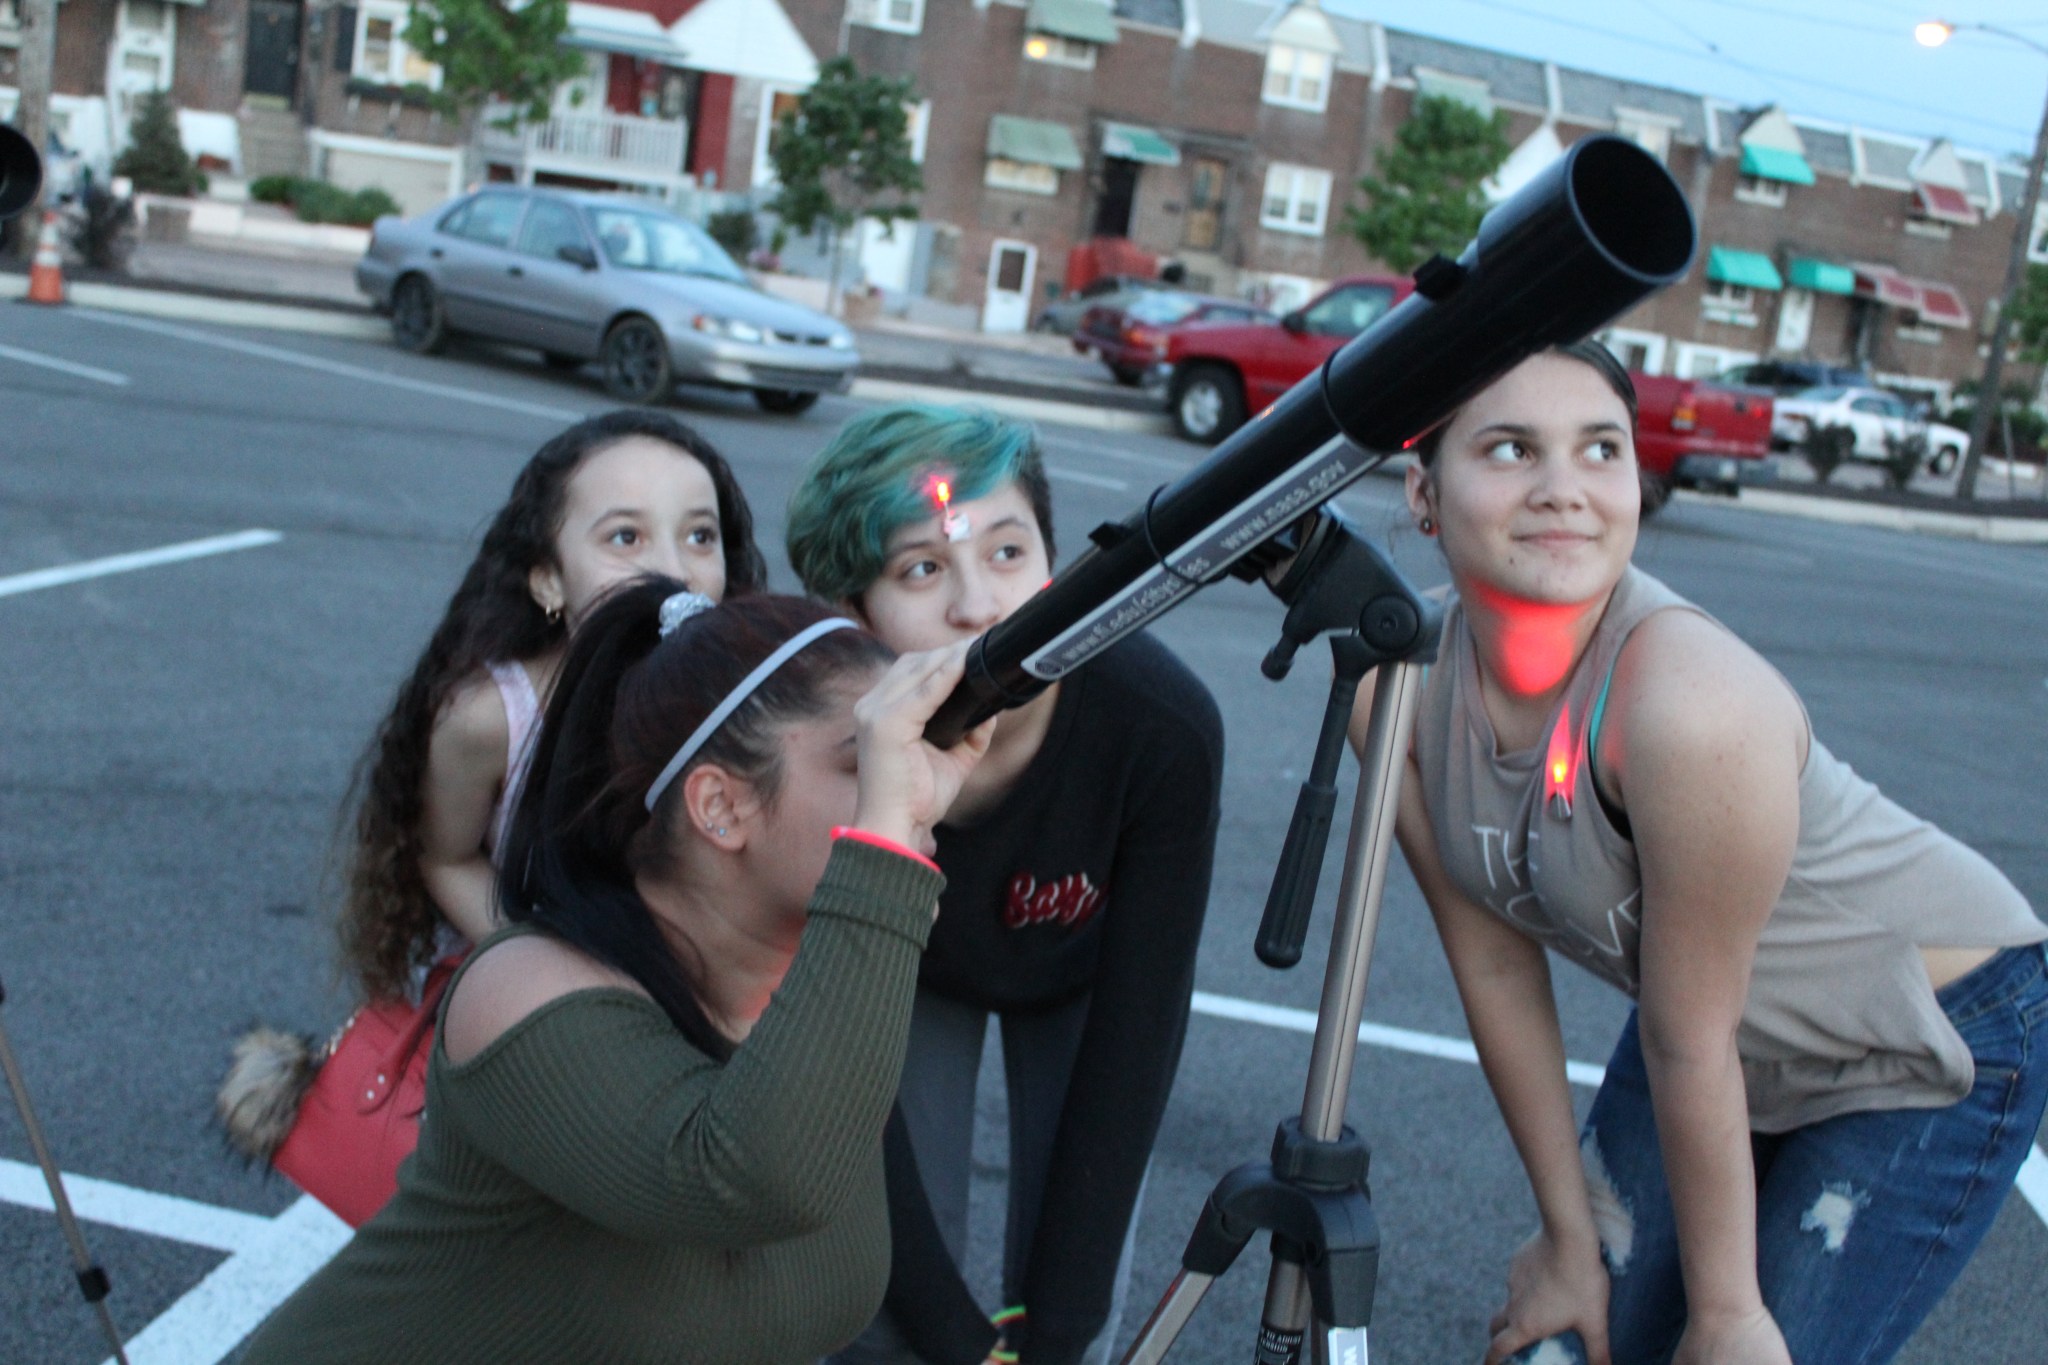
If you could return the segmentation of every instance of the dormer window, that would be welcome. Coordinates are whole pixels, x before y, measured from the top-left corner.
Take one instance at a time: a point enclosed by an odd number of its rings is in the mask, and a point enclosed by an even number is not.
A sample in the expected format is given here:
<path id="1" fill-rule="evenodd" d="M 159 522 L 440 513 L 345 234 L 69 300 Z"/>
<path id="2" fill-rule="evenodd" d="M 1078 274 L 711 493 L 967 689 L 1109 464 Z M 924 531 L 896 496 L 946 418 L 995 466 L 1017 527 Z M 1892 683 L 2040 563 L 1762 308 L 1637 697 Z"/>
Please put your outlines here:
<path id="1" fill-rule="evenodd" d="M 1062 35 L 1034 32 L 1027 34 L 1023 50 L 1025 57 L 1031 60 L 1084 69 L 1094 69 L 1098 48 L 1096 44 L 1077 40 Z"/>
<path id="2" fill-rule="evenodd" d="M 1327 106 L 1333 59 L 1326 53 L 1276 43 L 1269 50 L 1262 98 L 1265 103 L 1322 112 Z"/>

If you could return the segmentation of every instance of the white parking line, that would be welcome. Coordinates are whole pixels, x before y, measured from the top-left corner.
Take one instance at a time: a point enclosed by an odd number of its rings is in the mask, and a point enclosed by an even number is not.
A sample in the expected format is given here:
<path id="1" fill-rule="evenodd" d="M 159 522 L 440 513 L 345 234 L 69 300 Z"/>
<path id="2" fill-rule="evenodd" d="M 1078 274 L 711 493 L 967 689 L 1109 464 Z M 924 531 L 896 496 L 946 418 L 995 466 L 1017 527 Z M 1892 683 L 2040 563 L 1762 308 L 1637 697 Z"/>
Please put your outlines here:
<path id="1" fill-rule="evenodd" d="M 1079 471 L 1061 466 L 1046 464 L 1045 469 L 1049 478 L 1117 491 L 1127 491 L 1130 485 L 1128 481 Z"/>
<path id="2" fill-rule="evenodd" d="M 129 377 L 119 373 L 86 365 L 41 353 L 0 344 L 0 357 L 80 377 L 115 386 L 127 386 L 130 382 Z"/>
<path id="3" fill-rule="evenodd" d="M 64 1184 L 80 1219 L 231 1253 L 228 1258 L 125 1345 L 132 1365 L 218 1365 L 269 1315 L 347 1243 L 351 1229 L 308 1195 L 272 1219 L 72 1174 L 64 1174 Z M 1197 991 L 1191 1005 L 1196 1014 L 1304 1033 L 1315 1031 L 1315 1012 Z M 1358 1030 L 1361 1044 L 1437 1059 L 1476 1065 L 1478 1055 L 1469 1040 L 1368 1022 Z M 0 1202 L 48 1212 L 53 1205 L 37 1167 L 0 1158 Z M 2048 1223 L 2048 1156 L 2037 1146 L 2030 1149 L 2016 1180 L 2016 1188 L 2044 1223 Z M 1604 1068 L 1592 1063 L 1567 1062 L 1567 1076 L 1574 1084 L 1598 1085 Z"/>
<path id="4" fill-rule="evenodd" d="M 74 315 L 110 325 L 153 333 L 315 371 L 408 391 L 559 421 L 578 421 L 590 414 L 583 411 L 513 399 L 446 384 L 409 378 L 284 348 L 174 325 L 90 310 L 75 310 Z"/>
<path id="5" fill-rule="evenodd" d="M 281 533 L 258 528 L 235 533 L 0 578 L 0 598 L 101 577 L 270 545 L 282 540 Z"/>

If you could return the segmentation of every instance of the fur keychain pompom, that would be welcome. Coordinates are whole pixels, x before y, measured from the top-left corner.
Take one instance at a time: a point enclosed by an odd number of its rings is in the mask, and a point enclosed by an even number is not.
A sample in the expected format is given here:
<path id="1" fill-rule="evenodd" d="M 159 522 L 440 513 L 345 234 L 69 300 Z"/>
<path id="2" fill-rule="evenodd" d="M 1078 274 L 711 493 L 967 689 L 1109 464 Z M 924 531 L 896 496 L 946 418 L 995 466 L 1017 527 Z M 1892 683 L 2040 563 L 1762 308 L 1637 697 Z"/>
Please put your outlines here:
<path id="1" fill-rule="evenodd" d="M 232 1148 L 251 1159 L 268 1163 L 293 1127 L 302 1102 L 319 1069 L 324 1054 L 311 1038 L 267 1027 L 257 1027 L 238 1040 L 233 1048 L 233 1062 L 216 1095 L 216 1112 Z"/>

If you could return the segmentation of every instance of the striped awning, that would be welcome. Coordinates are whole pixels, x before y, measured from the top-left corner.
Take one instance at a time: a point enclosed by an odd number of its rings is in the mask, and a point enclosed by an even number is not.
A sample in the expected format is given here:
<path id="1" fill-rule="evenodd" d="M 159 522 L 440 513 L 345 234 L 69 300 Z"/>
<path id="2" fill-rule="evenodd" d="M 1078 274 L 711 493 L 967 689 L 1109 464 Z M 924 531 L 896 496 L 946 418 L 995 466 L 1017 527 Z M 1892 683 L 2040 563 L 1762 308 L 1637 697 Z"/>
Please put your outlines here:
<path id="1" fill-rule="evenodd" d="M 1890 267 L 1867 264 L 1852 265 L 1855 278 L 1854 294 L 1891 307 L 1917 310 L 1921 307 L 1923 295 L 1919 285 Z"/>
<path id="2" fill-rule="evenodd" d="M 1177 147 L 1155 130 L 1143 126 L 1113 122 L 1103 124 L 1102 147 L 1104 155 L 1151 164 L 1174 166 L 1181 164 L 1181 154 Z"/>
<path id="3" fill-rule="evenodd" d="M 1820 293 L 1850 295 L 1855 293 L 1855 272 L 1847 267 L 1813 258 L 1795 257 L 1789 263 L 1787 274 L 1790 286 Z"/>
<path id="4" fill-rule="evenodd" d="M 1917 184 L 1914 191 L 1915 208 L 1924 216 L 1935 221 L 1965 226 L 1977 226 L 1981 220 L 1976 208 L 1968 200 L 1963 191 L 1949 187 L 1924 184 Z"/>
<path id="5" fill-rule="evenodd" d="M 1714 245 L 1709 251 L 1706 272 L 1708 280 L 1768 291 L 1781 291 L 1784 282 L 1774 264 L 1767 255 Z"/>
<path id="6" fill-rule="evenodd" d="M 1958 291 L 1949 286 L 1928 282 L 1919 282 L 1922 298 L 1918 313 L 1921 320 L 1931 325 L 1962 330 L 1969 329 L 1972 321 L 1970 312 Z"/>
<path id="7" fill-rule="evenodd" d="M 1007 115 L 996 115 L 991 120 L 986 149 L 989 157 L 1026 164 L 1043 165 L 1059 170 L 1079 170 L 1085 164 L 1080 148 L 1071 131 L 1062 124 Z"/>

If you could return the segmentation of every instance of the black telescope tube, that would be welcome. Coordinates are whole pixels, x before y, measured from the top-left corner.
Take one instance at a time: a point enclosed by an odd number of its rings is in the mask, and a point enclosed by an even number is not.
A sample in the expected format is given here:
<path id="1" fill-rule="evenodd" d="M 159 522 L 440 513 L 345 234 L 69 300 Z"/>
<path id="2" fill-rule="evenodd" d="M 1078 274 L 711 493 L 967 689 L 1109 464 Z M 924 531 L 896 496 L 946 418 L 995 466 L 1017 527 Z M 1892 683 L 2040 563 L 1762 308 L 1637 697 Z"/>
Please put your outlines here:
<path id="1" fill-rule="evenodd" d="M 1417 273 L 1418 291 L 1353 340 L 1124 522 L 1097 532 L 1096 543 L 1018 611 L 974 642 L 963 679 L 925 728 L 928 739 L 945 747 L 988 716 L 1025 702 L 1058 678 L 1219 577 L 1238 560 L 1451 413 L 1495 379 L 1537 351 L 1578 340 L 1684 273 L 1695 251 L 1696 227 L 1683 194 L 1662 164 L 1631 141 L 1605 134 L 1581 140 L 1530 184 L 1490 212 L 1458 262 L 1434 261 Z"/>
<path id="2" fill-rule="evenodd" d="M 34 201 L 41 184 L 42 170 L 38 152 L 28 138 L 11 127 L 0 125 L 0 221 L 14 217 Z"/>

